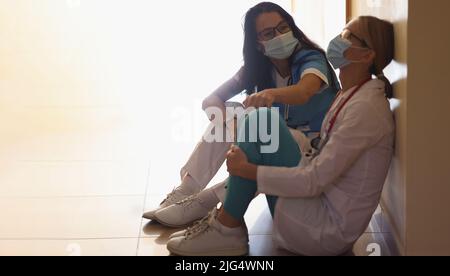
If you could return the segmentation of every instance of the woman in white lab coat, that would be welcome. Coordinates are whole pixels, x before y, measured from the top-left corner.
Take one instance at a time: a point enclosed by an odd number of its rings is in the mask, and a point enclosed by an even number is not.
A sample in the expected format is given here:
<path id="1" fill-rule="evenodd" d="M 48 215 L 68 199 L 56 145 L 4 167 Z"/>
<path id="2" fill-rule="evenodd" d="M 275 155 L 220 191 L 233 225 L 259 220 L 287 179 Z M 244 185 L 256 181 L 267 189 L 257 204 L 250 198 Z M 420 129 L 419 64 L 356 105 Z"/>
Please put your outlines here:
<path id="1" fill-rule="evenodd" d="M 208 141 L 201 139 L 185 166 L 181 170 L 182 183 L 161 203 L 159 207 L 144 214 L 145 218 L 157 221 L 167 226 L 180 227 L 202 218 L 225 197 L 225 182 L 217 185 L 211 189 L 203 191 L 226 160 L 226 155 L 234 141 L 232 122 L 234 118 L 233 113 L 224 111 L 228 100 L 245 90 L 250 95 L 245 103 L 247 107 L 259 107 L 269 101 L 271 105 L 278 107 L 287 126 L 292 129 L 299 129 L 306 135 L 317 137 L 323 120 L 327 111 L 340 87 L 336 76 L 326 58 L 326 54 L 297 27 L 291 15 L 274 3 L 265 2 L 257 5 L 247 12 L 244 27 L 244 65 L 235 76 L 211 94 L 202 104 L 206 112 L 213 107 L 219 110 L 221 114 L 226 114 L 222 120 L 216 118 L 203 137 L 208 139 L 211 128 L 215 127 L 216 132 L 223 128 L 223 121 L 226 120 L 227 141 Z M 296 101 L 289 104 L 280 96 L 275 102 L 274 95 L 286 95 L 297 94 Z M 255 86 L 260 93 L 254 93 Z"/>
<path id="2" fill-rule="evenodd" d="M 340 78 L 343 88 L 336 98 L 323 122 L 320 139 L 310 149 L 301 141 L 305 137 L 296 140 L 284 125 L 280 124 L 280 146 L 277 154 L 260 154 L 261 143 L 242 142 L 233 147 L 228 154 L 227 166 L 231 176 L 228 183 L 228 191 L 223 207 L 210 213 L 210 215 L 193 227 L 172 236 L 167 246 L 170 252 L 179 255 L 243 255 L 248 253 L 248 235 L 243 218 L 255 192 L 266 194 L 274 222 L 274 239 L 278 246 L 294 253 L 305 255 L 339 255 L 347 252 L 364 232 L 378 204 L 393 153 L 395 126 L 387 97 L 392 97 L 392 89 L 388 80 L 384 77 L 383 70 L 393 59 L 394 49 L 394 33 L 392 24 L 373 17 L 360 17 L 349 23 L 341 34 L 331 41 L 327 52 L 329 60 L 336 69 L 340 69 Z M 278 118 L 279 114 L 263 108 L 250 114 L 244 125 L 248 125 L 252 116 L 265 115 Z M 298 165 L 302 158 L 308 161 L 305 166 Z M 297 150 L 293 150 L 295 144 L 299 145 Z M 245 130 L 241 127 L 239 135 Z"/>

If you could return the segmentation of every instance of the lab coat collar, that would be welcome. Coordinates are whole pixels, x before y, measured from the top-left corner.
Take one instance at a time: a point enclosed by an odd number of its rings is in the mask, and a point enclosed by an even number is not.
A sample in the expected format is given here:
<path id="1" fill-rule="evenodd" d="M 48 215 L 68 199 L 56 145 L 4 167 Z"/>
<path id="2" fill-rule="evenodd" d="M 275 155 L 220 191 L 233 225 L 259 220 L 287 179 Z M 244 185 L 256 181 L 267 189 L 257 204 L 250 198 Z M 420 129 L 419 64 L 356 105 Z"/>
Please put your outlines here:
<path id="1" fill-rule="evenodd" d="M 368 82 L 361 87 L 362 90 L 370 89 L 371 90 L 373 89 L 378 90 L 382 90 L 384 94 L 384 90 L 385 86 L 384 82 L 378 79 L 372 79 L 372 80 Z M 344 91 L 343 90 L 342 95 L 345 95 L 352 91 L 358 87 L 358 85 L 356 85 L 346 91 Z"/>

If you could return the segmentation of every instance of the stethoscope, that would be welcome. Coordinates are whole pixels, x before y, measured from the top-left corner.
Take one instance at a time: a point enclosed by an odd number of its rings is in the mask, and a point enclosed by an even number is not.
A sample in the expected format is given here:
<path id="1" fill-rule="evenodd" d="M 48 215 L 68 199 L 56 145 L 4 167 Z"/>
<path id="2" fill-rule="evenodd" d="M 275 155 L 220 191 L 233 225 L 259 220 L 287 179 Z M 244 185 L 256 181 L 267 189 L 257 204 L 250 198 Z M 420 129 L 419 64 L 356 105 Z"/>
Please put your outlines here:
<path id="1" fill-rule="evenodd" d="M 286 122 L 287 123 L 288 123 L 289 117 L 290 106 L 289 104 L 285 104 L 284 117 L 284 118 Z M 291 75 L 288 81 L 287 87 L 288 85 L 288 87 L 292 85 L 293 81 L 292 80 L 292 75 Z"/>
<path id="2" fill-rule="evenodd" d="M 314 158 L 318 156 L 329 140 L 330 134 L 334 127 L 336 123 L 338 116 L 345 106 L 356 94 L 363 86 L 371 80 L 370 78 L 360 83 L 356 88 L 343 102 L 329 121 L 329 127 L 324 133 L 323 137 L 319 136 L 311 141 L 311 147 L 315 150 L 310 157 Z M 334 100 L 330 107 L 329 113 L 338 99 L 342 93 L 342 91 L 340 91 Z M 327 116 L 328 118 L 328 113 Z"/>

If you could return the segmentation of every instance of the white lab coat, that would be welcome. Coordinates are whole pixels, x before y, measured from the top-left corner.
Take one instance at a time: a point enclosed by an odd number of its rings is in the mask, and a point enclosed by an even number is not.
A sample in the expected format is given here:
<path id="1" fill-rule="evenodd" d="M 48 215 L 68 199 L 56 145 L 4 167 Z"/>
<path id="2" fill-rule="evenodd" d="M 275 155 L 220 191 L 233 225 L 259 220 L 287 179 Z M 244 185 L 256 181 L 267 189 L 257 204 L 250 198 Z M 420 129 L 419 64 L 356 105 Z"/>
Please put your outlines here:
<path id="1" fill-rule="evenodd" d="M 392 159 L 395 130 L 393 116 L 390 110 L 389 103 L 385 97 L 384 82 L 377 80 L 372 80 L 364 85 L 347 104 L 338 116 L 335 126 L 330 135 L 330 139 L 319 156 L 305 167 L 287 168 L 259 166 L 257 175 L 258 191 L 265 194 L 279 196 L 274 221 L 274 240 L 280 247 L 301 255 L 338 255 L 347 252 L 366 229 L 379 202 L 384 182 Z M 328 127 L 330 118 L 355 87 L 339 96 L 323 123 L 322 132 Z"/>

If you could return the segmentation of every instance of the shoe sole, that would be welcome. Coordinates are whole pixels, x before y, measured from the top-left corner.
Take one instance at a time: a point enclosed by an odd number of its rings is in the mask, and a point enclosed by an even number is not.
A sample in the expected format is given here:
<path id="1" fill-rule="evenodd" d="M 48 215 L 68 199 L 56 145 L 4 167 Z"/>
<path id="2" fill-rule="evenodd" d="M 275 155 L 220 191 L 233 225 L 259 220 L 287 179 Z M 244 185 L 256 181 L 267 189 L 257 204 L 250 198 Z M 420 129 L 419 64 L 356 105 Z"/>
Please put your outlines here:
<path id="1" fill-rule="evenodd" d="M 168 240 L 169 240 L 180 237 L 184 237 L 186 232 L 186 230 L 182 230 L 175 232 L 171 235 L 169 236 Z M 184 233 L 176 235 L 175 234 L 182 231 Z"/>
<path id="2" fill-rule="evenodd" d="M 147 216 L 143 215 L 142 218 L 153 221 L 155 221 L 155 217 L 153 216 Z"/>
<path id="3" fill-rule="evenodd" d="M 186 228 L 193 225 L 195 222 L 205 217 L 207 214 L 206 215 L 197 219 L 195 219 L 189 223 L 182 225 L 178 225 L 167 223 L 160 219 L 155 215 L 155 220 L 162 225 L 171 228 L 176 228 L 174 229 L 181 228 Z"/>
<path id="4" fill-rule="evenodd" d="M 210 256 L 225 257 L 229 256 L 232 257 L 245 256 L 249 254 L 249 246 L 233 249 L 227 249 L 215 251 L 208 251 L 196 253 L 182 251 L 175 248 L 171 248 L 168 244 L 167 248 L 170 253 L 179 256 L 190 256 L 194 257 L 203 256 Z"/>
<path id="5" fill-rule="evenodd" d="M 167 227 L 176 229 L 181 228 L 186 228 L 193 225 L 197 220 L 195 220 L 192 222 L 187 224 L 181 225 L 175 225 L 167 223 L 161 220 L 156 217 L 155 217 L 154 221 L 156 221 L 162 225 Z"/>

